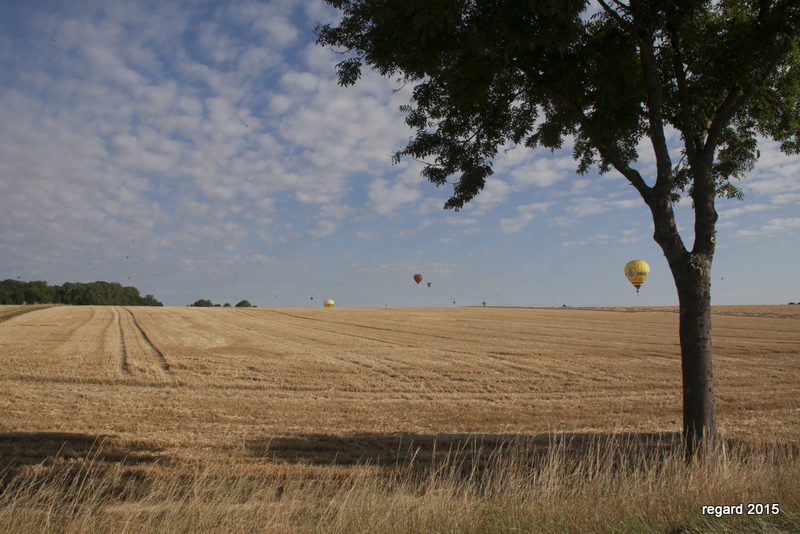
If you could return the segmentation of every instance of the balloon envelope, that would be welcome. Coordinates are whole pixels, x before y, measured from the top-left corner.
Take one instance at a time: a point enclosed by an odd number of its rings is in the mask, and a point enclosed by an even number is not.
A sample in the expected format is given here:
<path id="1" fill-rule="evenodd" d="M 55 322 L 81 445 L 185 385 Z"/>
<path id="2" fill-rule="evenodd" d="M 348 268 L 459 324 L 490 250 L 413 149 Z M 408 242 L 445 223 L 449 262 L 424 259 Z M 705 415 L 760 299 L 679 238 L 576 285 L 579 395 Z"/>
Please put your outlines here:
<path id="1" fill-rule="evenodd" d="M 638 293 L 639 289 L 646 279 L 649 273 L 649 265 L 645 262 L 641 260 L 634 260 L 627 263 L 624 270 L 626 278 L 636 287 Z"/>
<path id="2" fill-rule="evenodd" d="M 415 274 L 414 277 L 413 277 L 417 284 L 418 284 L 423 280 L 423 276 L 420 274 Z"/>
<path id="3" fill-rule="evenodd" d="M 335 304 L 333 300 L 329 299 L 326 299 L 324 302 L 324 307 L 329 308 L 335 307 L 334 306 Z"/>
<path id="4" fill-rule="evenodd" d="M 430 282 L 426 284 L 428 285 L 426 286 L 431 287 L 432 284 Z"/>

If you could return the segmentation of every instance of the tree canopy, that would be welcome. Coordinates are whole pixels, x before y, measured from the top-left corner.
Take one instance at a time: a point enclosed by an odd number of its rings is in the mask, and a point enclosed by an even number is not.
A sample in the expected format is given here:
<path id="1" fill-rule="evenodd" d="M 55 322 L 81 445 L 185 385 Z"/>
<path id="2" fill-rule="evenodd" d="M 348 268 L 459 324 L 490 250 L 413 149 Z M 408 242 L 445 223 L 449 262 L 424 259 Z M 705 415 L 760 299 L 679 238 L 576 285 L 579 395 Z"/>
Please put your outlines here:
<path id="1" fill-rule="evenodd" d="M 130 286 L 125 287 L 115 282 L 111 283 L 100 281 L 89 283 L 66 283 L 62 286 L 54 285 L 50 286 L 46 281 L 23 282 L 11 279 L 7 279 L 0 282 L 0 304 L 7 305 L 11 304 L 15 305 L 39 303 L 47 303 L 73 305 L 111 305 L 134 306 L 164 306 L 151 294 L 141 297 L 137 288 Z"/>
<path id="2" fill-rule="evenodd" d="M 601 1 L 602 11 L 589 18 L 582 15 L 589 2 L 582 0 L 543 1 L 485 0 L 327 0 L 346 15 L 339 26 L 317 26 L 318 42 L 351 52 L 338 66 L 340 84 L 351 85 L 359 79 L 364 63 L 383 75 L 398 76 L 405 82 L 418 82 L 413 91 L 414 105 L 405 106 L 406 122 L 418 133 L 395 157 L 430 158 L 423 174 L 435 184 L 444 184 L 450 175 L 460 175 L 446 207 L 458 210 L 482 189 L 499 148 L 509 144 L 556 149 L 563 147 L 565 136 L 574 136 L 574 153 L 583 174 L 594 164 L 604 173 L 614 166 L 644 195 L 651 189 L 630 165 L 638 159 L 637 144 L 647 135 L 661 156 L 656 188 L 670 191 L 672 201 L 693 190 L 692 164 L 700 158 L 715 159 L 711 170 L 717 195 L 741 198 L 741 192 L 731 181 L 751 169 L 757 156 L 757 135 L 777 138 L 786 153 L 798 153 L 800 75 L 797 36 L 800 8 L 796 1 L 734 0 L 716 2 L 691 0 Z M 683 158 L 673 165 L 668 155 L 663 128 L 668 125 L 681 132 L 684 144 Z"/>
<path id="3" fill-rule="evenodd" d="M 220 305 L 215 304 L 210 301 L 211 300 L 206 299 L 200 299 L 188 306 L 191 307 L 215 307 Z"/>

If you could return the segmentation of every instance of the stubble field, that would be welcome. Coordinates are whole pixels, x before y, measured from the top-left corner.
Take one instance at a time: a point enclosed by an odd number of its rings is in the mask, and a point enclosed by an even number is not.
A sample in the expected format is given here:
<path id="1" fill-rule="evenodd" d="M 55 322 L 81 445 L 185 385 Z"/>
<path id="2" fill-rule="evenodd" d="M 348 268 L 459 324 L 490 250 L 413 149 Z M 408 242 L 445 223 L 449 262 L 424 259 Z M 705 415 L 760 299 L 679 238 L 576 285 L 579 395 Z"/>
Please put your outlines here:
<path id="1" fill-rule="evenodd" d="M 608 443 L 637 442 L 662 451 L 675 446 L 682 422 L 677 308 L 541 309 L 502 308 L 280 309 L 104 307 L 51 307 L 0 321 L 0 474 L 5 484 L 91 467 L 115 476 L 168 479 L 202 473 L 205 480 L 260 478 L 280 500 L 286 481 L 351 480 L 360 476 L 391 477 L 400 467 L 446 465 L 459 450 L 461 462 L 486 467 L 505 445 L 523 443 L 529 454 L 560 448 L 562 453 L 588 450 L 602 438 Z M 800 441 L 800 306 L 726 306 L 713 309 L 713 338 L 718 426 L 727 440 L 741 447 L 776 447 L 789 455 L 790 469 L 798 470 L 795 445 Z M 285 531 L 303 531 L 288 517 Z M 323 531 L 340 531 L 329 521 Z M 0 316 L 15 310 L 0 306 Z"/>

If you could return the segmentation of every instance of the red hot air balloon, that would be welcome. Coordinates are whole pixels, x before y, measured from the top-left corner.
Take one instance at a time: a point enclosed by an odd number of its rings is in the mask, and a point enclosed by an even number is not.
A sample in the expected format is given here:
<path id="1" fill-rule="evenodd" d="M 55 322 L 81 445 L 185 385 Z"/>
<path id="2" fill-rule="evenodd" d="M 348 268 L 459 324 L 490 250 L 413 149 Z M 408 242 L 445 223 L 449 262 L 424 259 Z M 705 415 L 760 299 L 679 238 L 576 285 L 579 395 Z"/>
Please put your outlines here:
<path id="1" fill-rule="evenodd" d="M 413 277 L 417 284 L 418 284 L 423 280 L 423 276 L 420 274 L 415 274 L 414 277 Z"/>

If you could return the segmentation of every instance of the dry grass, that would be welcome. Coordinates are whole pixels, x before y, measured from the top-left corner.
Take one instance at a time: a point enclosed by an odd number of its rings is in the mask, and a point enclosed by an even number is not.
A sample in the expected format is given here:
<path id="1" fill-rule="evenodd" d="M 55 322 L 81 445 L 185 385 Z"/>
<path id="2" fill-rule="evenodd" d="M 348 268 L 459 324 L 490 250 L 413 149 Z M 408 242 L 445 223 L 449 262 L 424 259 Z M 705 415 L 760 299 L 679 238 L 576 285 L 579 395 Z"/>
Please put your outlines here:
<path id="1" fill-rule="evenodd" d="M 799 441 L 800 306 L 715 307 L 714 332 L 718 420 L 726 439 L 724 448 L 707 455 L 700 466 L 685 466 L 675 432 L 680 428 L 680 370 L 676 309 L 323 309 L 315 310 L 59 307 L 19 316 L 0 325 L 0 531 L 63 532 L 647 532 L 800 531 L 800 466 L 796 445 Z M 781 515 L 718 518 L 700 515 L 702 504 L 779 503 Z"/>
<path id="2" fill-rule="evenodd" d="M 0 322 L 4 322 L 20 315 L 52 306 L 53 305 L 0 305 Z"/>
<path id="3" fill-rule="evenodd" d="M 7 483 L 0 497 L 0 530 L 7 532 L 127 532 L 180 533 L 197 532 L 342 533 L 363 532 L 386 533 L 435 532 L 439 533 L 572 532 L 800 532 L 798 477 L 800 473 L 798 450 L 774 444 L 754 448 L 741 444 L 721 446 L 692 465 L 685 464 L 680 446 L 664 436 L 643 439 L 639 436 L 607 435 L 570 438 L 555 435 L 546 446 L 534 440 L 518 438 L 499 446 L 471 438 L 430 463 L 420 463 L 413 452 L 390 469 L 373 465 L 357 465 L 346 474 L 335 468 L 312 470 L 285 466 L 266 477 L 243 472 L 236 476 L 221 476 L 208 469 L 164 477 L 165 472 L 145 474 L 94 459 L 74 463 L 71 469 L 33 469 Z M 781 503 L 780 514 L 717 517 L 700 513 L 702 504 Z"/>

